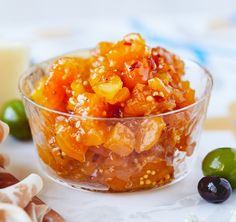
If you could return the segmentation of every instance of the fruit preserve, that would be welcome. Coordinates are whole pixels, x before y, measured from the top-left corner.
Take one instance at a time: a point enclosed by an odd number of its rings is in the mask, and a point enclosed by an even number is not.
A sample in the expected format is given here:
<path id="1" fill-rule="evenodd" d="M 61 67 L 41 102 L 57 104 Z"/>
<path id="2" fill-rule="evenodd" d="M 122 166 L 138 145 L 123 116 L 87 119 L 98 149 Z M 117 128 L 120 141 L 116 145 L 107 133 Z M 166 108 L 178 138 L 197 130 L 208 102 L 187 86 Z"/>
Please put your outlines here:
<path id="1" fill-rule="evenodd" d="M 64 56 L 45 62 L 34 67 L 21 80 L 20 86 L 29 118 L 32 132 L 39 156 L 46 172 L 53 178 L 72 186 L 91 190 L 115 192 L 134 191 L 159 187 L 182 178 L 189 170 L 189 166 L 192 162 L 192 156 L 198 141 L 208 102 L 211 86 L 211 79 L 208 73 L 195 63 L 187 64 L 176 55 L 161 47 L 150 47 L 139 34 L 134 33 L 127 35 L 120 41 L 114 43 L 110 42 L 100 42 L 95 49 Z"/>

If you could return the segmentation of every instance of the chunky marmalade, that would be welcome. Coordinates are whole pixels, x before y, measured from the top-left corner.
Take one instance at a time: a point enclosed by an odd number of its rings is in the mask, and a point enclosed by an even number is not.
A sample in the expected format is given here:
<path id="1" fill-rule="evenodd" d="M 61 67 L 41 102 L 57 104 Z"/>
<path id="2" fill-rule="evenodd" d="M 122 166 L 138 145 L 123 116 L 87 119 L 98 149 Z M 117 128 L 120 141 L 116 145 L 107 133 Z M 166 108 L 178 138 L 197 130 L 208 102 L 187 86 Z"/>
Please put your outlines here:
<path id="1" fill-rule="evenodd" d="M 103 187 L 112 192 L 133 191 L 161 186 L 172 181 L 174 174 L 174 156 L 177 150 L 183 152 L 189 157 L 192 153 L 196 142 L 189 143 L 190 139 L 188 123 L 188 113 L 161 115 L 156 115 L 183 108 L 195 102 L 195 91 L 190 87 L 190 83 L 182 79 L 185 71 L 183 62 L 180 58 L 161 47 L 150 48 L 139 34 L 133 33 L 125 36 L 123 40 L 114 43 L 110 42 L 100 42 L 94 50 L 92 50 L 89 57 L 62 57 L 55 60 L 50 67 L 48 76 L 39 80 L 31 97 L 33 101 L 47 108 L 66 113 L 65 115 L 40 109 L 45 122 L 42 130 L 47 141 L 46 145 L 37 144 L 39 155 L 43 162 L 51 168 L 61 178 L 78 183 Z"/>

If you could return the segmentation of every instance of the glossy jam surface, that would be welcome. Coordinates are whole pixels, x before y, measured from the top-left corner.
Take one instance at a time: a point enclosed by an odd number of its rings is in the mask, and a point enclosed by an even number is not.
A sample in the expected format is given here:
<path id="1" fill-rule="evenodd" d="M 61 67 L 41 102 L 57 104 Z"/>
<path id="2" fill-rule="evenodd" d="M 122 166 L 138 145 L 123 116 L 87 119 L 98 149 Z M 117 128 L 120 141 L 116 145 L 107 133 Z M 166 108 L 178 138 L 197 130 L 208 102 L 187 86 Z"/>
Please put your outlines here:
<path id="1" fill-rule="evenodd" d="M 44 137 L 43 143 L 36 141 L 40 157 L 44 163 L 54 170 L 58 177 L 79 183 L 102 186 L 113 192 L 132 191 L 157 187 L 170 182 L 174 176 L 174 156 L 177 151 L 182 152 L 187 156 L 191 156 L 195 146 L 196 142 L 191 140 L 191 130 L 197 121 L 191 118 L 191 110 L 160 116 L 155 115 L 183 108 L 195 102 L 195 91 L 190 87 L 190 83 L 182 78 L 185 72 L 184 63 L 180 58 L 161 47 L 152 48 L 148 46 L 140 35 L 135 33 L 126 35 L 123 40 L 115 43 L 105 42 L 99 43 L 88 58 L 78 57 L 60 57 L 52 63 L 48 71 L 48 75 L 43 77 L 38 81 L 30 98 L 37 103 L 51 109 L 72 115 L 62 115 L 42 109 L 39 110 L 43 123 L 40 127 Z"/>

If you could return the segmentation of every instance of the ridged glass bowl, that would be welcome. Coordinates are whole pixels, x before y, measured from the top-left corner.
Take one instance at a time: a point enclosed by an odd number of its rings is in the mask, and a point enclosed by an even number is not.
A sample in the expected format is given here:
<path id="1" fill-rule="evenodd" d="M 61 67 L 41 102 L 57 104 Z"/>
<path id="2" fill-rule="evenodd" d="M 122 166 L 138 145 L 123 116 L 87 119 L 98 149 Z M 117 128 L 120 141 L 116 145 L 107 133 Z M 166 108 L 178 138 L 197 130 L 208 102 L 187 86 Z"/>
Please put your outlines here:
<path id="1" fill-rule="evenodd" d="M 45 173 L 56 181 L 75 188 L 106 192 L 117 192 L 134 191 L 146 189 L 151 189 L 174 183 L 184 178 L 190 171 L 194 164 L 203 124 L 206 114 L 213 83 L 212 78 L 208 71 L 195 62 L 188 60 L 184 60 L 186 72 L 184 78 L 190 81 L 191 86 L 195 89 L 197 98 L 195 103 L 181 109 L 161 114 L 142 117 L 112 118 L 100 118 L 79 116 L 52 110 L 35 103 L 31 98 L 32 91 L 34 91 L 36 83 L 43 77 L 49 75 L 48 68 L 55 59 L 52 59 L 36 65 L 27 71 L 20 80 L 19 85 L 29 120 L 35 144 L 41 164 Z M 77 131 L 81 130 L 79 126 L 89 126 L 89 130 L 107 135 L 116 130 L 118 137 L 116 141 L 134 138 L 135 142 L 129 145 L 134 146 L 134 150 L 128 155 L 124 156 L 120 156 L 107 149 L 109 142 L 95 146 L 91 141 L 87 141 L 86 147 L 76 142 Z M 150 150 L 143 152 L 135 152 L 135 145 L 141 138 L 147 141 L 153 137 L 153 133 L 159 127 L 163 127 L 158 140 L 153 143 Z M 79 161 L 68 156 L 63 152 L 63 147 L 67 147 L 74 152 L 83 149 L 87 149 L 86 155 L 83 161 Z M 90 51 L 77 51 L 69 56 L 88 56 Z M 149 127 L 150 131 L 142 131 Z M 70 140 L 71 136 L 76 140 Z"/>

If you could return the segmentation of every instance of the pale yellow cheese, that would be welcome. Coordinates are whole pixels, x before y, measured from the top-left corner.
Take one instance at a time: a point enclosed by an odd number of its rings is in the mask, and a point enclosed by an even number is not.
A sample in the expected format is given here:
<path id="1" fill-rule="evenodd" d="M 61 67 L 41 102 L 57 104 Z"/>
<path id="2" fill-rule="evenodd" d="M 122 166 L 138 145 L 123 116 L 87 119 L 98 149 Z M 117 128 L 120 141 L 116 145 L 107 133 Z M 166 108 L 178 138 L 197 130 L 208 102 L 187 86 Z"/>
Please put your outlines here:
<path id="1" fill-rule="evenodd" d="M 28 68 L 29 64 L 29 51 L 27 47 L 20 43 L 4 42 L 0 40 L 0 106 L 5 102 L 11 99 L 18 98 L 19 98 L 18 81 L 21 74 Z"/>

